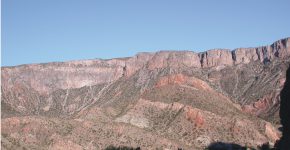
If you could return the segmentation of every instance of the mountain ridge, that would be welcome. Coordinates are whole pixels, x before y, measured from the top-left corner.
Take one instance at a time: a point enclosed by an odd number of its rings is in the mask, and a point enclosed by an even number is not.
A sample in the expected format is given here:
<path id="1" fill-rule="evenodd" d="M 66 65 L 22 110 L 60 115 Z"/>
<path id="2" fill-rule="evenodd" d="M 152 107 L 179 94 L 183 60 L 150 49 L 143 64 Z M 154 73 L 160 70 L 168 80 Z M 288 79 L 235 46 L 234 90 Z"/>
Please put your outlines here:
<path id="1" fill-rule="evenodd" d="M 221 50 L 225 51 L 229 51 L 232 53 L 232 57 L 234 61 L 236 61 L 235 56 L 237 51 L 249 51 L 253 49 L 255 49 L 259 59 L 259 61 L 261 57 L 260 54 L 261 54 L 260 50 L 267 49 L 267 48 L 276 46 L 276 47 L 282 44 L 284 47 L 288 47 L 288 45 L 290 37 L 286 37 L 276 41 L 269 45 L 264 46 L 252 47 L 241 47 L 233 49 L 221 48 L 216 48 L 205 50 L 206 51 L 197 52 L 190 50 L 160 50 L 156 52 L 139 52 L 135 55 L 133 56 L 121 57 L 105 59 L 100 58 L 90 59 L 73 60 L 63 61 L 50 62 L 40 63 L 23 64 L 11 66 L 1 66 L 4 68 L 15 67 L 28 65 L 32 65 L 43 64 L 43 65 L 53 63 L 51 64 L 60 63 L 65 63 L 81 61 L 93 61 L 97 60 L 102 61 L 108 61 L 118 59 L 127 59 L 140 55 L 153 55 L 157 53 L 162 53 L 185 52 L 189 52 L 196 53 L 199 55 L 209 53 L 212 51 Z M 266 50 L 264 51 L 268 52 L 268 50 Z"/>
<path id="2" fill-rule="evenodd" d="M 2 145 L 14 147 L 10 144 L 14 142 L 23 147 L 30 148 L 34 147 L 47 149 L 64 148 L 71 145 L 78 149 L 103 149 L 112 144 L 117 146 L 126 145 L 148 149 L 159 148 L 177 149 L 179 146 L 188 149 L 203 149 L 211 143 L 219 141 L 232 142 L 243 145 L 249 145 L 256 147 L 266 142 L 274 143 L 281 135 L 278 131 L 279 123 L 280 93 L 285 81 L 285 73 L 290 63 L 290 38 L 285 38 L 267 46 L 255 48 L 239 49 L 233 51 L 215 50 L 199 53 L 187 51 L 163 51 L 155 53 L 141 53 L 129 58 L 102 60 L 88 60 L 26 65 L 11 67 L 1 67 L 1 112 L 4 141 Z M 89 144 L 92 148 L 86 148 Z"/>

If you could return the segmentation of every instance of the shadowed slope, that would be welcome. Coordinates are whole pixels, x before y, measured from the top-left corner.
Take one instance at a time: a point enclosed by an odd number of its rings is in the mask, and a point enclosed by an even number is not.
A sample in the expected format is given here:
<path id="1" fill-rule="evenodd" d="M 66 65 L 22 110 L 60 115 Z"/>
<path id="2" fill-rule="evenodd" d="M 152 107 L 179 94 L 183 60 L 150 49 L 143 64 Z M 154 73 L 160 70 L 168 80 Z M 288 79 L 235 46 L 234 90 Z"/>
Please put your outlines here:
<path id="1" fill-rule="evenodd" d="M 289 150 L 290 148 L 290 66 L 287 71 L 287 76 L 285 84 L 283 89 L 281 92 L 281 100 L 280 111 L 281 123 L 283 126 L 283 132 L 281 140 L 281 149 L 284 150 Z"/>

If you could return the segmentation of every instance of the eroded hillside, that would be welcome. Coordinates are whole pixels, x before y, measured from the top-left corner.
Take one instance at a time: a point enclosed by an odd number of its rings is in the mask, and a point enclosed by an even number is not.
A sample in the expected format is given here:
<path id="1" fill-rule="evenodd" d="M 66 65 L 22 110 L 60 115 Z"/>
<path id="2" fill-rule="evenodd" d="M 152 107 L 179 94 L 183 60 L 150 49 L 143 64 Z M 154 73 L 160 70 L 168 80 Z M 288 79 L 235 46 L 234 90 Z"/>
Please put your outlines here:
<path id="1" fill-rule="evenodd" d="M 163 51 L 155 53 L 140 53 L 133 57 L 104 60 L 91 60 L 25 65 L 1 68 L 1 84 L 2 148 L 7 149 L 12 149 L 23 147 L 30 149 L 65 149 L 69 147 L 73 149 L 103 149 L 110 145 L 138 146 L 144 149 L 164 148 L 173 149 L 181 148 L 188 149 L 202 149 L 211 143 L 219 141 L 236 143 L 255 147 L 266 142 L 274 143 L 281 135 L 277 130 L 279 123 L 280 92 L 285 82 L 285 74 L 290 62 L 290 37 L 277 41 L 271 45 L 255 48 L 240 48 L 235 50 L 217 49 L 199 53 L 188 51 Z"/>

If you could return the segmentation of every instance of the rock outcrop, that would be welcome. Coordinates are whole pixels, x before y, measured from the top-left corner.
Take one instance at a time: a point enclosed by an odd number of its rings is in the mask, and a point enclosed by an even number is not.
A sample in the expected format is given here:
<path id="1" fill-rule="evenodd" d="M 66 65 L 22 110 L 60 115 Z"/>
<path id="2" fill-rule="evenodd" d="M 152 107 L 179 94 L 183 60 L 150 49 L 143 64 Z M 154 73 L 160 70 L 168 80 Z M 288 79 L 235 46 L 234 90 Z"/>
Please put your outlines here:
<path id="1" fill-rule="evenodd" d="M 200 54 L 200 58 L 201 66 L 205 68 L 212 67 L 220 66 L 225 65 L 232 66 L 234 62 L 231 51 L 226 49 L 213 49 L 215 50 L 210 50 Z"/>
<path id="2" fill-rule="evenodd" d="M 188 51 L 181 51 L 183 52 L 177 51 L 160 51 L 162 52 L 157 52 L 152 59 L 148 63 L 148 69 L 152 70 L 154 69 L 167 68 L 174 68 L 195 67 L 199 68 L 201 67 L 200 60 L 197 53 L 192 52 Z"/>

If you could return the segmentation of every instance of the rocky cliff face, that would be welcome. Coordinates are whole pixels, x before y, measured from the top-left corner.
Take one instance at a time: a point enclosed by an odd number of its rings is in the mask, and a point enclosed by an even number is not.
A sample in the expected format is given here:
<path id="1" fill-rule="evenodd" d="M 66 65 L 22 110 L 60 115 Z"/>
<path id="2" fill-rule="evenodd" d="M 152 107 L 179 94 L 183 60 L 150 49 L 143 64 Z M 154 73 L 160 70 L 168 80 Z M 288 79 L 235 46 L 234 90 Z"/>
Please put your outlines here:
<path id="1" fill-rule="evenodd" d="M 290 62 L 290 37 L 273 43 L 272 45 L 255 48 L 241 48 L 233 50 L 217 49 L 199 53 L 188 51 L 164 51 L 153 53 L 140 53 L 133 57 L 105 60 L 101 59 L 26 65 L 11 67 L 2 67 L 1 82 L 1 96 L 2 124 L 6 147 L 11 146 L 11 141 L 17 141 L 21 145 L 27 148 L 42 146 L 47 148 L 60 147 L 66 145 L 74 145 L 76 149 L 89 145 L 93 148 L 101 149 L 112 143 L 118 145 L 122 144 L 141 146 L 145 148 L 162 147 L 167 147 L 175 148 L 179 147 L 200 149 L 212 142 L 219 141 L 235 142 L 239 144 L 256 146 L 268 141 L 274 142 L 280 135 L 270 121 L 278 124 L 279 98 L 280 91 L 285 81 L 285 72 Z M 89 141 L 79 141 L 76 135 L 80 135 Z M 38 126 L 47 126 L 51 132 L 42 130 Z M 62 130 L 62 125 L 69 126 L 68 132 Z M 100 133 L 100 137 L 94 135 L 90 130 Z M 159 142 L 149 141 L 149 137 Z M 135 135 L 133 131 L 144 135 Z M 26 126 L 22 126 L 21 122 L 25 122 Z M 67 117 L 66 121 L 60 120 Z M 89 131 L 85 129 L 88 125 Z M 46 136 L 41 137 L 40 133 Z M 58 141 L 61 137 L 63 141 Z M 124 140 L 116 140 L 120 138 Z"/>
<path id="2" fill-rule="evenodd" d="M 25 84 L 35 90 L 42 94 L 47 94 L 57 89 L 79 88 L 84 86 L 88 86 L 105 83 L 116 81 L 118 79 L 123 76 L 130 76 L 143 66 L 153 55 L 148 53 L 143 53 L 135 56 L 131 58 L 118 59 L 104 60 L 86 60 L 80 61 L 62 62 L 42 64 L 24 65 L 17 67 L 8 67 L 2 68 L 2 74 L 1 78 L 2 80 L 3 88 L 12 88 L 18 82 Z"/>
<path id="3" fill-rule="evenodd" d="M 231 66 L 241 64 L 247 64 L 251 62 L 258 61 L 266 63 L 276 59 L 281 59 L 288 58 L 290 54 L 290 38 L 286 38 L 278 41 L 269 46 L 254 48 L 240 48 L 232 51 L 225 49 L 218 49 L 210 50 L 205 52 L 197 53 L 189 51 L 163 51 L 155 53 L 142 53 L 130 58 L 125 58 L 105 60 L 87 60 L 79 61 L 61 62 L 42 64 L 23 65 L 15 67 L 7 67 L 1 68 L 2 73 L 1 77 L 4 89 L 6 87 L 11 88 L 14 83 L 18 81 L 24 82 L 34 89 L 42 94 L 46 94 L 56 89 L 79 88 L 85 86 L 94 85 L 114 81 L 125 75 L 130 76 L 143 67 L 146 67 L 150 70 L 161 68 L 182 68 L 186 67 L 205 68 L 225 66 Z"/>

